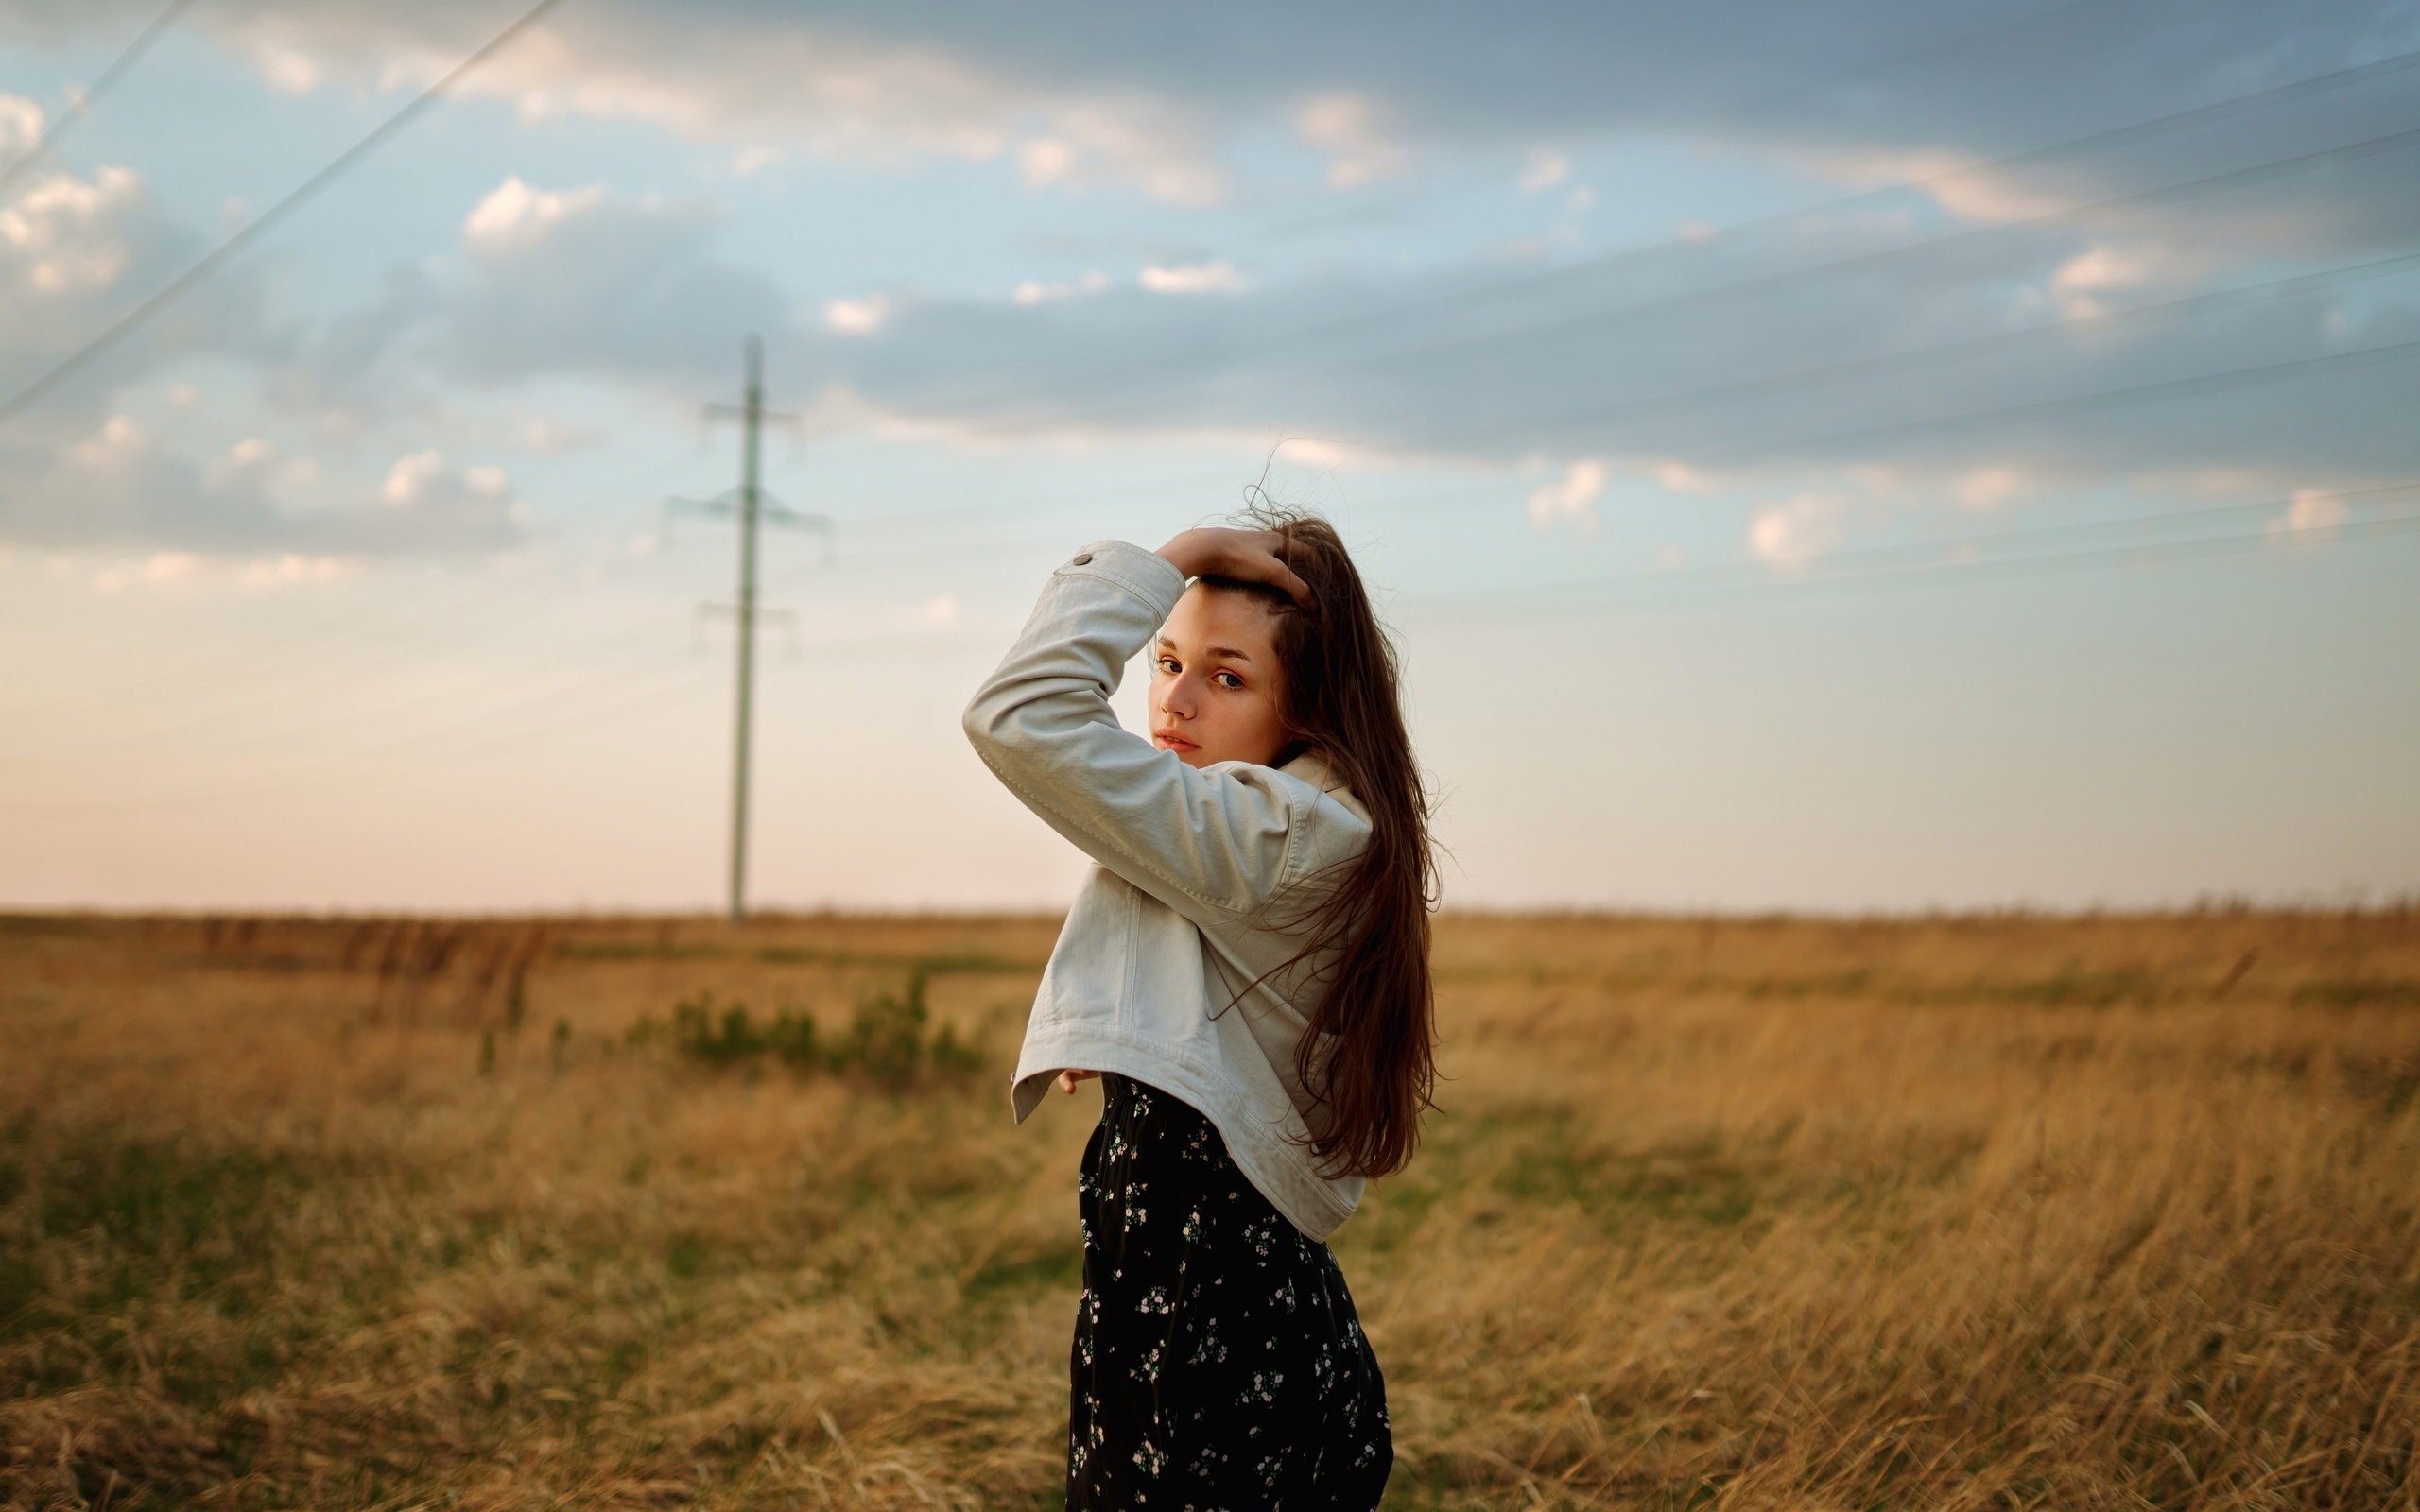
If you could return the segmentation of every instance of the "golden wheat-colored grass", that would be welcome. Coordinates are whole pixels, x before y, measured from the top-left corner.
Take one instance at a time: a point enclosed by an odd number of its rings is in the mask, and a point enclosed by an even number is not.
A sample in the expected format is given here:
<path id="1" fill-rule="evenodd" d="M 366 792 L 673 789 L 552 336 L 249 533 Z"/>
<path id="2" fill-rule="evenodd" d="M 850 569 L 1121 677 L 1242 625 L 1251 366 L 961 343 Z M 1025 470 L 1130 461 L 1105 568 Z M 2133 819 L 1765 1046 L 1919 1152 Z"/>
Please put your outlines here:
<path id="1" fill-rule="evenodd" d="M 736 931 L 701 921 L 154 920 L 20 917 L 0 922 L 0 1482 L 9 1506 L 1046 1506 L 1056 1503 L 1078 1254 L 1072 1181 L 1094 1094 L 1011 1128 L 1001 1084 L 1053 920 L 782 919 Z M 1336 1240 L 1391 1385 L 1398 1456 L 1390 1506 L 2413 1507 L 2420 1480 L 2420 917 L 2403 912 L 1860 922 L 1448 918 L 1438 949 L 1446 1082 L 1425 1151 Z M 935 1019 L 989 1051 L 985 1072 L 880 1078 L 686 1057 L 664 1025 L 691 993 L 813 1014 L 827 1032 L 922 971 Z"/>

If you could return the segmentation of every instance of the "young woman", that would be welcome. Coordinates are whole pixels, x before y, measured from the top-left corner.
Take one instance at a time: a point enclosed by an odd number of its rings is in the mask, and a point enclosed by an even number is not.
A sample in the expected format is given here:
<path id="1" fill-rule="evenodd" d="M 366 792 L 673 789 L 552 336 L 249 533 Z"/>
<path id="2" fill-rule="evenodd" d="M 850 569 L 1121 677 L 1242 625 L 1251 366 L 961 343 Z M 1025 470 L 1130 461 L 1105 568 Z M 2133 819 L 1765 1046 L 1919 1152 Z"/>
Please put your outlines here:
<path id="1" fill-rule="evenodd" d="M 1017 643 L 967 709 L 964 728 L 987 765 L 1023 802 L 1096 860 L 1046 967 L 1011 1086 L 1020 1123 L 1056 1084 L 1101 1076 L 1105 1101 L 1080 1177 L 1084 1287 L 1073 1348 L 1067 1506 L 1072 1509 L 1375 1508 L 1393 1458 L 1382 1379 L 1325 1238 L 1355 1211 L 1366 1179 L 1402 1168 L 1433 1084 L 1426 805 L 1400 709 L 1393 656 L 1340 539 L 1318 518 L 1270 514 L 1252 529 L 1192 529 L 1153 553 L 1113 541 L 1076 553 L 1053 576 Z M 1149 739 L 1122 730 L 1108 702 L 1130 658 L 1148 648 L 1151 666 Z"/>

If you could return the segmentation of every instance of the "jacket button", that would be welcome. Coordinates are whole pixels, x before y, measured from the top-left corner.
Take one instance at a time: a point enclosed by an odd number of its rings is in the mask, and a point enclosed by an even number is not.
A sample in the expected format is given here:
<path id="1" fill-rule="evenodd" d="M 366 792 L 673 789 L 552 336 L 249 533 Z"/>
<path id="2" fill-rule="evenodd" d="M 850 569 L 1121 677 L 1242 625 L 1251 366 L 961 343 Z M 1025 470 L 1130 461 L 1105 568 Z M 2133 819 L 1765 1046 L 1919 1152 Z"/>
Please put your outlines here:
<path id="1" fill-rule="evenodd" d="M 1087 552 L 1077 555 L 1072 561 L 1073 565 L 1085 565 L 1092 561 L 1093 554 Z"/>

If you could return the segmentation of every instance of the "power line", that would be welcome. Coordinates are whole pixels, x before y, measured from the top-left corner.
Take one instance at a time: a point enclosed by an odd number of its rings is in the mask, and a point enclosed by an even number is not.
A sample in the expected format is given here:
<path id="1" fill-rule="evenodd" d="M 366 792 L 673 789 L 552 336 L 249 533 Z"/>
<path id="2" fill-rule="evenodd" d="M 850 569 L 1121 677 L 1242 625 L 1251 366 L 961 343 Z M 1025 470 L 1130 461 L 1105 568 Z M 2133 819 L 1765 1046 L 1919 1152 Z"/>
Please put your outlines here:
<path id="1" fill-rule="evenodd" d="M 92 360 L 253 244 L 436 103 L 479 65 L 516 38 L 562 0 L 540 0 L 518 19 L 275 205 L 229 237 L 191 266 L 0 405 L 0 424 L 7 423 L 88 365 Z"/>
<path id="2" fill-rule="evenodd" d="M 301 678 L 264 687 L 255 674 L 309 659 L 321 647 L 327 632 L 358 618 L 358 610 L 343 610 L 234 651 L 125 686 L 116 696 L 97 703 L 39 707 L 19 713 L 44 720 L 126 706 L 129 693 L 172 684 L 182 694 L 236 680 L 252 686 L 248 696 L 216 702 L 167 726 L 130 731 L 76 748 L 82 757 L 127 749 L 182 749 L 185 736 L 268 707 L 287 717 L 284 724 L 250 725 L 246 733 L 253 740 L 275 743 L 283 730 L 302 730 L 320 691 L 359 685 L 370 671 L 359 662 L 320 667 Z M 516 583 L 481 612 L 465 616 L 458 611 L 474 594 L 461 592 L 382 628 L 389 640 L 410 634 L 409 650 L 419 653 L 454 647 L 544 608 L 547 600 L 530 597 L 526 583 Z M 586 638 L 567 650 L 485 671 L 474 687 L 505 679 L 521 679 L 603 649 L 617 649 L 660 636 L 661 627 L 651 622 L 636 631 L 601 642 Z M 423 704 L 462 696 L 462 683 L 408 694 L 368 710 L 363 716 L 384 723 Z M 637 475 L 641 482 L 690 458 L 684 452 Z M 397 587 L 382 594 L 372 606 L 400 600 L 405 591 Z M 777 592 L 791 578 L 777 572 L 770 581 Z M 240 664 L 246 676 L 231 679 L 222 669 Z M 788 523 L 787 511 L 769 512 L 769 517 Z M 435 635 L 412 634 L 427 626 L 439 627 Z M 265 662 L 251 659 L 265 651 L 279 652 Z M 629 492 L 631 479 L 608 491 Z M 660 506 L 650 499 L 643 507 L 652 515 Z M 198 679 L 198 674 L 216 670 L 216 679 Z"/>
<path id="3" fill-rule="evenodd" d="M 2177 318 L 2237 308 L 2260 298 L 2312 292 L 2420 269 L 2420 252 L 2349 267 L 2305 274 L 2118 311 L 1706 387 L 1589 406 L 1550 417 L 1436 432 L 1432 441 L 1464 442 L 1580 421 L 1673 409 L 1742 394 L 1783 392 L 1815 382 L 1873 373 L 2006 350 L 2084 329 L 2107 330 L 2153 318 Z M 2420 354 L 2420 343 L 2399 343 L 2310 357 L 2274 360 L 2239 369 L 2118 387 L 2050 399 L 1754 443 L 1689 455 L 1695 465 L 1739 460 L 1843 443 L 1951 431 L 2004 421 L 2019 423 L 2066 418 L 2105 406 L 2132 406 L 2411 360 Z"/>
<path id="4" fill-rule="evenodd" d="M 71 800 L 0 799 L 0 811 L 160 807 L 296 791 L 297 779 L 334 774 L 351 765 L 431 748 L 429 742 L 461 734 L 470 737 L 440 750 L 458 752 L 510 743 L 587 721 L 604 713 L 653 702 L 671 690 L 694 685 L 694 674 L 686 668 L 634 681 L 626 670 L 617 668 L 521 699 L 513 711 L 524 717 L 500 719 L 486 711 L 439 726 L 392 736 L 372 746 L 305 760 L 266 772 L 248 772 L 194 788 L 136 798 Z M 810 643 L 806 649 L 826 656 L 925 655 L 968 649 L 965 639 L 893 637 Z M 562 710 L 555 707 L 596 690 L 610 690 L 610 696 Z M 342 782 L 349 795 L 360 792 L 359 784 L 348 776 Z M 526 716 L 540 710 L 548 711 L 536 720 Z"/>
<path id="5" fill-rule="evenodd" d="M 1575 316 L 1561 315 L 1441 341 L 1415 344 L 1315 365 L 1309 371 L 1351 369 L 1482 348 L 1547 329 L 1565 335 L 1583 330 L 1596 331 L 1639 318 L 1738 297 L 1742 293 L 1773 289 L 1854 269 L 1870 271 L 2017 232 L 2071 224 L 2107 212 L 2151 208 L 2276 181 L 2310 172 L 2420 146 L 2420 127 L 2319 150 L 1963 231 L 1909 245 L 1879 249 L 1703 286 L 1682 294 L 1629 302 Z"/>
<path id="6" fill-rule="evenodd" d="M 1714 231 L 1601 254 L 1578 265 L 1526 273 L 1480 286 L 1409 300 L 1205 350 L 1177 353 L 1104 371 L 1058 393 L 1083 393 L 1145 378 L 1198 369 L 1203 362 L 1314 342 L 1359 329 L 1392 330 L 1408 312 L 1433 305 L 1490 302 L 1510 295 L 1594 279 L 1621 266 L 1672 254 L 1702 254 L 1709 245 L 1753 231 L 1830 216 L 1859 204 L 2015 167 L 2032 167 L 2137 144 L 2256 111 L 2420 68 L 2420 49 L 2201 106 L 1802 208 L 1750 218 Z M 1618 305 L 1575 318 L 1590 321 L 1673 307 L 1886 259 L 1910 256 L 2106 210 L 2147 207 L 2169 199 L 2243 187 L 2409 146 L 2418 133 L 2406 131 L 2175 184 L 1966 230 L 1910 245 L 1768 273 L 1659 300 Z M 1394 350 L 1382 356 L 1344 359 L 1317 365 L 1322 369 L 1347 368 L 1506 339 L 1546 326 L 1567 328 L 1575 317 L 1559 315 L 1451 341 Z M 963 404 L 993 406 L 1051 391 L 1025 384 L 977 395 Z"/>
<path id="7" fill-rule="evenodd" d="M 2054 575 L 2132 563 L 2187 562 L 2261 549 L 2277 541 L 2273 528 L 2096 546 L 2042 555 L 1924 562 L 1924 552 L 2029 547 L 2128 530 L 2194 527 L 2251 518 L 2289 507 L 2294 500 L 2272 500 L 2105 521 L 1990 533 L 1910 546 L 1882 547 L 1828 558 L 1826 571 L 1804 577 L 1779 578 L 1749 562 L 1681 575 L 1667 573 L 1410 596 L 1409 609 L 1443 608 L 1455 617 L 1530 619 L 1625 609 L 1684 607 L 1689 602 L 1737 596 L 1795 596 L 1828 589 L 1850 590 Z M 596 674 L 516 701 L 512 719 L 479 711 L 441 726 L 390 736 L 367 747 L 174 792 L 102 799 L 0 799 L 0 809 L 115 809 L 177 806 L 297 791 L 297 780 L 414 750 L 460 733 L 471 738 L 440 748 L 461 752 L 515 741 L 655 699 L 687 679 L 681 673 L 635 681 L 619 670 Z M 2420 512 L 2385 513 L 2357 520 L 2349 516 L 2420 491 L 2420 483 L 2301 496 L 2343 504 L 2349 517 L 2325 530 L 2288 531 L 2287 540 L 2354 544 L 2420 532 Z M 813 648 L 826 656 L 924 654 L 959 649 L 960 641 L 887 637 L 819 643 Z M 598 689 L 611 689 L 612 697 L 557 708 Z M 1606 602 L 1599 593 L 1644 588 L 1648 593 Z M 345 791 L 358 793 L 357 780 L 346 777 Z"/>
<path id="8" fill-rule="evenodd" d="M 2232 369 L 2102 389 L 2052 399 L 1748 445 L 1694 456 L 1697 464 L 1735 461 L 1811 448 L 1833 448 L 1849 441 L 1866 442 L 1884 438 L 1905 438 L 1933 432 L 1949 432 L 1994 423 L 2024 423 L 2069 418 L 2100 410 L 2224 393 L 2272 384 L 2420 359 L 2420 339 L 2304 358 L 2277 360 Z"/>
<path id="9" fill-rule="evenodd" d="M 2307 293 L 2323 292 L 2349 284 L 2420 270 L 2420 253 L 2409 253 L 2360 265 L 2290 276 L 2171 300 L 1915 348 L 1831 362 L 1745 379 L 1589 406 L 1518 424 L 1523 429 L 1690 407 L 1717 399 L 1786 391 L 1820 381 L 1835 381 L 1852 374 L 1864 376 L 1946 360 L 1960 360 L 2032 345 L 2065 335 L 2109 332 L 2130 326 L 2188 318 Z M 1513 426 L 1494 425 L 1436 433 L 1432 439 L 1465 440 L 1503 434 Z"/>
<path id="10" fill-rule="evenodd" d="M 75 128 L 164 30 L 191 0 L 170 0 L 164 9 L 141 31 L 90 86 L 74 94 L 66 110 L 46 127 L 42 136 L 23 156 L 0 172 L 0 196 L 5 196 L 18 179 L 55 148 L 60 140 Z"/>
<path id="11" fill-rule="evenodd" d="M 1754 120 L 1759 110 L 1830 86 L 1896 69 L 1915 60 L 1962 50 L 1979 42 L 2036 28 L 2075 12 L 2087 12 L 2100 18 L 2127 5 L 2141 5 L 2145 0 L 2069 0 L 2045 9 L 1931 39 L 1896 53 L 1859 60 L 1827 73 L 1745 94 L 1710 112 L 1706 119 L 1714 123 Z M 1373 218 L 1373 208 L 1366 203 L 1347 205 L 1262 229 L 1264 234 L 1285 237 L 1324 226 Z M 1474 167 L 1446 180 L 1445 188 L 1499 174 L 1501 170 Z M 1395 204 L 1407 203 L 1425 190 L 1415 183 L 1388 198 Z M 1904 184 L 1878 191 L 1889 194 Z"/>
<path id="12" fill-rule="evenodd" d="M 236 647 L 117 684 L 107 697 L 73 705 L 48 705 L 29 712 L 50 719 L 118 707 L 147 690 L 173 687 L 181 693 L 233 680 L 253 681 L 258 673 L 314 660 L 333 632 L 364 627 L 366 616 L 405 600 L 411 593 L 410 585 L 397 582 L 365 603 L 353 603 Z M 409 636 L 411 650 L 422 651 L 455 644 L 525 615 L 545 601 L 529 597 L 526 582 L 510 582 L 483 612 L 463 613 L 464 605 L 475 606 L 483 585 L 461 588 L 432 602 L 421 602 L 398 619 L 370 628 L 393 641 Z M 686 453 L 666 459 L 574 507 L 577 511 L 603 502 L 606 495 L 629 492 L 635 482 L 650 481 L 691 457 Z M 338 668 L 306 683 L 283 686 L 254 700 L 291 703 L 297 694 L 352 675 Z M 656 502 L 651 500 L 605 517 L 611 523 L 657 512 Z M 420 633 L 434 626 L 435 637 Z"/>
<path id="13" fill-rule="evenodd" d="M 2176 318 L 2234 308 L 2259 297 L 2311 292 L 2368 279 L 2393 276 L 2420 267 L 2420 252 L 2349 267 L 2300 275 L 2116 312 L 1778 374 L 1569 412 L 1547 420 L 1432 433 L 1429 440 L 1470 440 L 1530 426 L 1685 405 L 1735 393 L 1782 389 L 1848 373 L 1883 369 L 2010 347 L 2084 328 L 2108 329 L 2154 318 Z M 1998 421 L 2024 423 L 2068 418 L 2103 409 L 2173 401 L 2420 359 L 2420 342 L 2407 342 L 2301 358 L 2280 359 L 2231 369 L 2104 388 L 2067 396 L 1740 446 L 1690 456 L 1693 462 L 1707 464 L 1782 454 L 1801 449 L 1978 427 Z"/>
<path id="14" fill-rule="evenodd" d="M 2375 512 L 2420 492 L 2420 480 L 2370 488 L 2070 524 L 2004 531 L 1909 545 L 1875 547 L 1824 558 L 1817 573 L 1778 578 L 1767 565 L 1740 562 L 1685 572 L 1635 573 L 1591 579 L 1410 595 L 1409 606 L 1475 610 L 1489 618 L 1518 619 L 1584 613 L 1614 608 L 1648 608 L 1713 598 L 1874 587 L 1960 578 L 1972 580 L 2048 575 L 2121 563 L 2192 560 L 2287 543 L 2353 543 L 2420 532 L 2420 510 Z M 2333 502 L 2344 510 L 2344 518 L 2324 525 L 2277 529 L 2276 512 L 2308 501 Z M 2194 530 L 2262 518 L 2262 528 L 2093 545 L 2091 538 L 2130 532 Z M 2076 549 L 2019 556 L 2036 547 L 2078 541 Z M 2000 553 L 1943 560 L 1941 553 Z"/>

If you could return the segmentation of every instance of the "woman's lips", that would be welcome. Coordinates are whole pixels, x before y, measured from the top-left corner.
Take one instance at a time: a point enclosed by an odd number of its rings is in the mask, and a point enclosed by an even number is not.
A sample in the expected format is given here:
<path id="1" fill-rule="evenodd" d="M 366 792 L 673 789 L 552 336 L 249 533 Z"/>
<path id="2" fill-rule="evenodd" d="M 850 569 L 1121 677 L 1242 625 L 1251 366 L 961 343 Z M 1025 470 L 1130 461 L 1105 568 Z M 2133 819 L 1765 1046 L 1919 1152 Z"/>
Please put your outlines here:
<path id="1" fill-rule="evenodd" d="M 1153 732 L 1154 743 L 1162 749 L 1179 752 L 1200 748 L 1197 744 L 1170 730 L 1161 730 Z"/>

